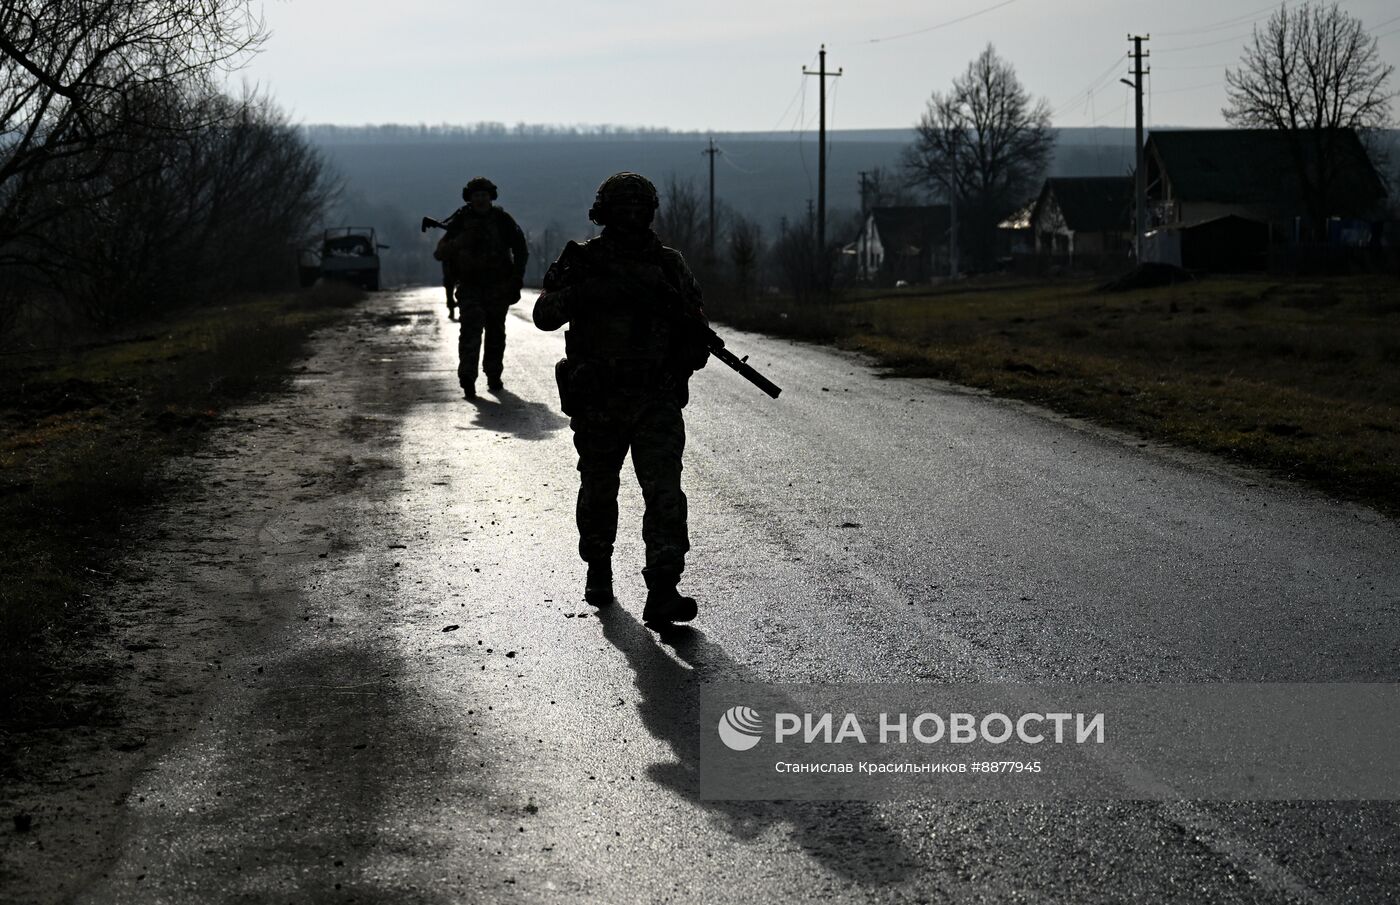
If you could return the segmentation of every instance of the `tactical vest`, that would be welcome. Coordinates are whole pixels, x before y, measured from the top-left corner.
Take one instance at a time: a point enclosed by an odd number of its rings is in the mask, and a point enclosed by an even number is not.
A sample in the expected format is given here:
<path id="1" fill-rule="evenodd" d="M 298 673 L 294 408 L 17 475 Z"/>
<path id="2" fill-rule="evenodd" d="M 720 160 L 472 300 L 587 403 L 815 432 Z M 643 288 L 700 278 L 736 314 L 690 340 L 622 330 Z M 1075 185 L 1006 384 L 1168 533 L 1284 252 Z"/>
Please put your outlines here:
<path id="1" fill-rule="evenodd" d="M 503 228 L 501 211 L 494 208 L 487 214 L 464 212 L 453 225 L 453 234 L 447 238 L 450 245 L 450 260 L 459 280 L 469 283 L 487 283 L 505 279 L 513 273 L 513 265 L 510 250 Z"/>
<path id="2" fill-rule="evenodd" d="M 672 277 L 667 273 L 661 256 L 634 257 L 612 250 L 599 238 L 586 243 L 589 276 L 604 281 L 611 291 L 590 297 L 572 313 L 566 337 L 566 353 L 570 359 L 602 360 L 636 368 L 664 366 L 672 356 L 674 336 L 673 320 L 662 307 L 667 301 L 661 297 L 665 286 L 675 287 Z"/>

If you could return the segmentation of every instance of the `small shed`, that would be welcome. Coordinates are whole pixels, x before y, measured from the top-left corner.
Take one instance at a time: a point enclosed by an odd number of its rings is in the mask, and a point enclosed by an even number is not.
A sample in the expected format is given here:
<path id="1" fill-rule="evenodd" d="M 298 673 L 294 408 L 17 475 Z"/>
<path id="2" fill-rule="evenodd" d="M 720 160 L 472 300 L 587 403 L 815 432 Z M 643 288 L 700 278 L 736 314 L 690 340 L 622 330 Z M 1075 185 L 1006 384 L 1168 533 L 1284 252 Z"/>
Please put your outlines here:
<path id="1" fill-rule="evenodd" d="M 1144 260 L 1172 264 L 1189 270 L 1221 273 L 1262 271 L 1268 268 L 1272 229 L 1268 223 L 1231 214 L 1191 224 L 1167 224 L 1150 231 L 1145 238 Z"/>

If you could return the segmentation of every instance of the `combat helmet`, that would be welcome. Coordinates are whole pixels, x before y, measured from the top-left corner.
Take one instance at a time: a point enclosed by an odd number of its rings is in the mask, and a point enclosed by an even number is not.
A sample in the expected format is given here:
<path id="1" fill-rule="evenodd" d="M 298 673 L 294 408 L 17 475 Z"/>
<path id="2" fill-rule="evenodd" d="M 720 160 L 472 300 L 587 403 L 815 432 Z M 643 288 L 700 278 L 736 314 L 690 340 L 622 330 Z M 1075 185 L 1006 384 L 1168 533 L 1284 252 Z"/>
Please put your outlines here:
<path id="1" fill-rule="evenodd" d="M 464 201 L 469 201 L 472 193 L 479 190 L 490 192 L 490 200 L 495 201 L 498 197 L 498 189 L 496 185 L 487 178 L 478 176 L 470 180 L 462 190 L 462 196 Z"/>
<path id="2" fill-rule="evenodd" d="M 654 212 L 659 206 L 659 198 L 654 183 L 639 174 L 625 171 L 609 176 L 598 188 L 593 205 L 588 214 L 590 220 L 599 225 L 606 225 L 608 207 L 612 205 L 625 204 L 635 204 L 648 207 Z"/>

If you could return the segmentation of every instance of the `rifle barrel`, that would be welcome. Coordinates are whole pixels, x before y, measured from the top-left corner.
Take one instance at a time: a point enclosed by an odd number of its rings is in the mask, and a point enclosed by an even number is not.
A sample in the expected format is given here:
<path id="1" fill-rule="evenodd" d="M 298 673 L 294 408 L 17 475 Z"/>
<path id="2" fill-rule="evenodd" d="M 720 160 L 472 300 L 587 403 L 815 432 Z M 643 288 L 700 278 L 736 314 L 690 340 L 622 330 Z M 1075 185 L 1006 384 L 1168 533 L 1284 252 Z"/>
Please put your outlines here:
<path id="1" fill-rule="evenodd" d="M 717 347 L 712 345 L 711 350 L 715 357 L 748 380 L 772 398 L 777 399 L 782 389 L 744 361 L 725 348 L 721 339 Z"/>

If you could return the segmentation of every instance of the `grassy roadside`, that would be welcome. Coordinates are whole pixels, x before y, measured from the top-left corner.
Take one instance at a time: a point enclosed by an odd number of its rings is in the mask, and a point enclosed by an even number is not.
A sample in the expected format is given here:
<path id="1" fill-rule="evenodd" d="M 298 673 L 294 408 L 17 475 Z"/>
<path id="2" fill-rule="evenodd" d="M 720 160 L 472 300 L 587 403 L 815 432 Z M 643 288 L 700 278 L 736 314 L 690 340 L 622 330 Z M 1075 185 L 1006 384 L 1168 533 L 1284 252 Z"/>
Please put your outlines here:
<path id="1" fill-rule="evenodd" d="M 160 466 L 171 457 L 194 449 L 225 407 L 258 393 L 280 388 L 311 332 L 343 317 L 361 294 L 345 287 L 329 286 L 304 293 L 253 299 L 220 307 L 195 309 L 97 344 L 0 358 L 0 693 L 10 730 L 42 725 L 59 726 L 83 720 L 84 700 L 63 695 L 64 677 L 83 670 L 85 647 L 104 630 L 100 583 L 125 523 L 161 492 Z"/>
<path id="2" fill-rule="evenodd" d="M 1336 495 L 1400 512 L 1400 281 L 1384 277 L 1307 278 L 1216 278 L 1160 289 L 1107 293 L 1086 282 L 971 281 L 946 288 L 857 293 L 837 302 L 801 309 L 788 300 L 772 298 L 745 305 L 709 305 L 716 317 L 740 327 L 840 345 L 872 354 L 896 376 L 932 376 L 988 390 L 1307 481 Z"/>

